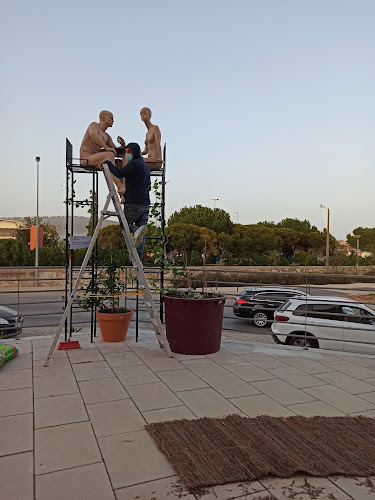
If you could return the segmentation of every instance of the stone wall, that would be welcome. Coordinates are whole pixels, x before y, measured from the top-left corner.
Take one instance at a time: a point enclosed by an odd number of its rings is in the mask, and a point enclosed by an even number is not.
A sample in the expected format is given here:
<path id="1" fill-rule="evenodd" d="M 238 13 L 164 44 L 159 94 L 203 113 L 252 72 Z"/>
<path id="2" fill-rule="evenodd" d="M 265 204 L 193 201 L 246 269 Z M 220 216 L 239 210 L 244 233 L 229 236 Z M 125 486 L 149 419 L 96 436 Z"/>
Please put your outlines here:
<path id="1" fill-rule="evenodd" d="M 345 276 L 351 276 L 356 275 L 356 266 L 349 266 L 341 267 L 331 266 L 327 267 L 323 266 L 282 266 L 278 267 L 268 266 L 208 266 L 206 269 L 208 280 L 218 280 L 222 277 L 223 281 L 245 281 L 246 275 L 248 278 L 260 272 L 265 272 L 269 274 L 259 274 L 259 283 L 263 278 L 266 283 L 273 277 L 269 273 L 306 273 L 318 275 L 331 274 L 337 274 Z M 0 289 L 34 287 L 35 285 L 35 272 L 34 268 L 8 268 L 4 267 L 0 269 Z M 62 288 L 65 286 L 65 268 L 46 268 L 44 269 L 39 269 L 39 287 Z M 366 281 L 371 276 L 375 277 L 375 266 L 360 266 L 358 270 L 360 275 L 366 276 L 363 281 Z M 147 278 L 157 277 L 156 273 L 146 273 Z M 196 266 L 191 269 L 202 270 L 202 267 Z M 78 275 L 78 268 L 74 275 Z"/>

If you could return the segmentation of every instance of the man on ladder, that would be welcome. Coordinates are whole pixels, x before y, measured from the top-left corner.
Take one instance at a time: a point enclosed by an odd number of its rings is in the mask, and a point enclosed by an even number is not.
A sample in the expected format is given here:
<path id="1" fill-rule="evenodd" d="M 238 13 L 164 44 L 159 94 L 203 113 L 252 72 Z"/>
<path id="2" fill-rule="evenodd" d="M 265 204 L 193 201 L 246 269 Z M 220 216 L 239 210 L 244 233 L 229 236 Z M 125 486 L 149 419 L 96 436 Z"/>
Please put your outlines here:
<path id="1" fill-rule="evenodd" d="M 149 168 L 141 156 L 140 146 L 136 143 L 129 143 L 125 148 L 125 158 L 126 162 L 125 166 L 118 168 L 109 161 L 105 161 L 112 175 L 118 178 L 125 178 L 125 193 L 124 214 L 129 226 L 130 232 L 133 233 L 134 241 L 140 260 L 142 260 L 143 252 L 145 244 L 145 236 L 147 232 L 147 224 L 149 212 L 150 202 L 149 192 L 151 188 Z M 103 164 L 100 168 L 103 170 Z"/>
<path id="2" fill-rule="evenodd" d="M 141 261 L 147 229 L 146 225 L 148 217 L 150 202 L 149 195 L 150 187 L 150 175 L 149 168 L 140 156 L 140 146 L 135 143 L 129 143 L 125 150 L 127 157 L 127 165 L 120 168 L 115 167 L 110 161 L 100 167 L 104 174 L 109 191 L 108 195 L 85 256 L 73 289 L 65 309 L 46 360 L 44 366 L 47 367 L 53 355 L 58 340 L 77 292 L 90 258 L 100 230 L 105 219 L 111 216 L 117 216 L 120 223 L 120 227 L 138 280 L 140 289 L 144 291 L 146 309 L 150 316 L 151 322 L 160 346 L 169 357 L 173 357 L 166 335 L 164 327 L 157 312 L 154 300 L 145 275 Z M 125 177 L 126 185 L 124 213 L 123 212 L 110 172 L 119 177 Z M 115 211 L 108 210 L 110 202 L 114 204 Z"/>

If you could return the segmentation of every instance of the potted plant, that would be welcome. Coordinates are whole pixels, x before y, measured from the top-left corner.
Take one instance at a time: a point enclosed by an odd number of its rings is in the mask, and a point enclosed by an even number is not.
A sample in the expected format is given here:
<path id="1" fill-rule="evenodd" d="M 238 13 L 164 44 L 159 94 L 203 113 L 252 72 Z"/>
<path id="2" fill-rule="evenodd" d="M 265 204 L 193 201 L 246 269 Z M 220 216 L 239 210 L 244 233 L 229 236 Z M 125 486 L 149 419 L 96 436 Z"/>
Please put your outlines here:
<path id="1" fill-rule="evenodd" d="M 221 292 L 209 291 L 205 285 L 205 272 L 203 271 L 202 289 L 198 291 L 192 284 L 191 273 L 189 269 L 172 267 L 169 268 L 172 275 L 171 286 L 162 290 L 162 299 L 164 304 L 166 333 L 172 352 L 197 355 L 212 354 L 220 350 L 225 297 Z"/>
<path id="2" fill-rule="evenodd" d="M 99 268 L 96 281 L 91 280 L 82 286 L 77 295 L 77 304 L 87 311 L 94 304 L 97 310 L 96 315 L 104 342 L 119 342 L 125 340 L 133 311 L 124 307 L 119 306 L 120 297 L 123 296 L 127 287 L 125 282 L 120 277 L 120 273 L 124 268 L 117 257 L 116 252 L 110 251 L 104 262 L 104 267 Z"/>
<path id="3" fill-rule="evenodd" d="M 157 202 L 153 206 L 150 214 L 157 223 L 149 223 L 149 234 L 153 234 L 154 238 L 150 238 L 153 245 L 150 249 L 155 264 L 163 266 L 170 283 L 170 287 L 161 286 L 159 278 L 154 278 L 153 283 L 157 291 L 161 292 L 161 299 L 164 305 L 166 335 L 172 351 L 176 353 L 198 355 L 215 353 L 220 350 L 225 297 L 221 292 L 208 290 L 205 269 L 206 249 L 207 242 L 203 234 L 204 242 L 202 255 L 204 264 L 201 290 L 197 290 L 197 281 L 193 282 L 191 273 L 187 266 L 188 259 L 186 251 L 182 251 L 185 266 L 177 266 L 172 255 L 166 256 L 165 247 L 159 223 L 161 224 L 159 183 L 155 182 L 153 187 Z M 179 245 L 173 245 L 175 249 Z"/>

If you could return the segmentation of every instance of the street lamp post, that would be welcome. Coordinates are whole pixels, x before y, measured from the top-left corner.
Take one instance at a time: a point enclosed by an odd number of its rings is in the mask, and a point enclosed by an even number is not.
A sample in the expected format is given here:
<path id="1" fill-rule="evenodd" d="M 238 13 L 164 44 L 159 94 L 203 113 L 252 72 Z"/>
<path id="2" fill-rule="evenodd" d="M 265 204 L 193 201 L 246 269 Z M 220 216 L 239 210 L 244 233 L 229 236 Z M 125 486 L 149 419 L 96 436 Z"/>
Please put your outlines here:
<path id="1" fill-rule="evenodd" d="M 320 208 L 327 209 L 327 225 L 326 244 L 326 266 L 329 266 L 329 233 L 330 215 L 330 209 L 322 204 L 320 204 Z"/>
<path id="2" fill-rule="evenodd" d="M 214 202 L 214 211 L 216 208 L 216 201 L 220 200 L 218 199 L 220 198 L 214 197 L 212 199 Z"/>
<path id="3" fill-rule="evenodd" d="M 358 266 L 359 248 L 359 240 L 361 236 L 361 235 L 354 234 L 354 238 L 355 237 L 357 241 L 356 250 L 356 274 L 358 277 Z"/>
<path id="4" fill-rule="evenodd" d="M 40 157 L 36 157 L 37 169 L 37 190 L 36 211 L 36 231 L 35 264 L 35 286 L 37 287 L 39 283 L 38 278 L 39 280 L 38 265 L 39 243 L 39 167 Z"/>
<path id="5" fill-rule="evenodd" d="M 240 212 L 239 211 L 235 211 L 235 212 L 237 219 L 237 225 L 238 223 L 238 215 Z"/>

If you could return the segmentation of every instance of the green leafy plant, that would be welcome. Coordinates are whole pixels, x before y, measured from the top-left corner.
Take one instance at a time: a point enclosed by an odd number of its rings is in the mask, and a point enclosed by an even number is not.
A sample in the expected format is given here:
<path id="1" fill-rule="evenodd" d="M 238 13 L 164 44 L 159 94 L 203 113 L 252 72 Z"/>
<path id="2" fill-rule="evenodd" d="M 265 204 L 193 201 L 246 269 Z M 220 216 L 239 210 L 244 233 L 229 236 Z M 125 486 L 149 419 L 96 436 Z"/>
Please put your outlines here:
<path id="1" fill-rule="evenodd" d="M 120 297 L 123 296 L 127 288 L 127 283 L 120 278 L 120 273 L 125 267 L 118 258 L 118 253 L 109 251 L 107 257 L 107 262 L 104 262 L 104 266 L 98 269 L 97 279 L 94 282 L 90 279 L 83 284 L 78 293 L 76 301 L 79 306 L 88 311 L 94 305 L 100 312 L 107 313 L 118 313 L 129 312 L 130 310 L 119 305 Z"/>

